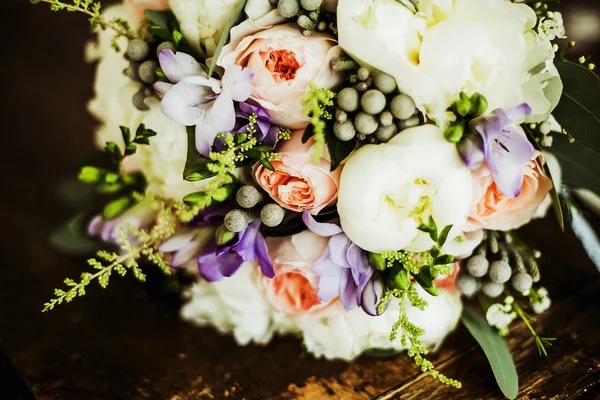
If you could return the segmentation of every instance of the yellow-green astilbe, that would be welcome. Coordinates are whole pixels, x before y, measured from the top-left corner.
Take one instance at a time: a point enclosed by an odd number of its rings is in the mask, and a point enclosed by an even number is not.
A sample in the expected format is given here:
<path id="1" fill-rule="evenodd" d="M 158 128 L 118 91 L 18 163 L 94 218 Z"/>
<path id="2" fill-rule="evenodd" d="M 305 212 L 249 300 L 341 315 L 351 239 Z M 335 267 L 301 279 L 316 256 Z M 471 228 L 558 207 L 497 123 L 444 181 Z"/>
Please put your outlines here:
<path id="1" fill-rule="evenodd" d="M 330 111 L 334 104 L 336 94 L 329 89 L 319 88 L 311 82 L 309 91 L 302 97 L 302 104 L 304 107 L 304 113 L 310 120 L 314 132 L 313 137 L 315 144 L 313 155 L 314 162 L 317 162 L 323 152 L 325 144 L 325 131 L 327 127 L 327 122 L 333 118 L 331 111 Z"/>
<path id="2" fill-rule="evenodd" d="M 177 216 L 190 208 L 180 203 L 169 203 L 148 195 L 147 199 L 152 207 L 158 212 L 155 224 L 147 230 L 130 226 L 121 229 L 119 243 L 120 253 L 102 250 L 98 251 L 95 258 L 88 259 L 88 264 L 94 269 L 94 273 L 86 272 L 82 273 L 79 282 L 69 278 L 64 281 L 69 290 L 55 289 L 54 293 L 55 297 L 48 302 L 44 304 L 43 312 L 49 311 L 64 302 L 71 302 L 74 298 L 85 295 L 87 286 L 96 279 L 102 288 L 107 288 L 113 271 L 122 276 L 126 275 L 129 270 L 138 281 L 145 282 L 146 276 L 137 260 L 145 259 L 156 266 L 167 275 L 171 274 L 171 269 L 162 254 L 158 251 L 158 247 L 175 233 L 176 226 L 183 221 Z M 129 240 L 132 236 L 135 240 Z"/>

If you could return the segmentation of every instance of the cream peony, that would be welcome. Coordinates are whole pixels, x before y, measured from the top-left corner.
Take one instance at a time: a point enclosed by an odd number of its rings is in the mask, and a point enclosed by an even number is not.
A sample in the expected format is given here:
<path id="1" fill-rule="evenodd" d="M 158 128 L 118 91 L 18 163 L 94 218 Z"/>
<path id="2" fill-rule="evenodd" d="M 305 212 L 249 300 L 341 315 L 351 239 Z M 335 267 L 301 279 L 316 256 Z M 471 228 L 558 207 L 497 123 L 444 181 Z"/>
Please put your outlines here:
<path id="1" fill-rule="evenodd" d="M 562 83 L 553 62 L 554 55 L 549 41 L 533 30 L 537 21 L 535 13 L 529 6 L 504 0 L 420 0 L 417 14 L 395 0 L 340 0 L 337 8 L 340 46 L 355 59 L 396 77 L 400 90 L 413 97 L 420 108 L 443 125 L 446 119 L 445 110 L 458 98 L 461 91 L 482 93 L 489 100 L 489 109 L 506 108 L 525 102 L 533 109 L 528 121 L 544 121 L 558 103 L 562 90 Z"/>
<path id="2" fill-rule="evenodd" d="M 434 245 L 429 235 L 420 231 L 418 226 L 433 216 L 439 228 L 453 224 L 454 228 L 449 237 L 453 238 L 462 233 L 461 229 L 470 210 L 473 190 L 470 171 L 465 167 L 458 154 L 455 146 L 444 139 L 440 129 L 432 124 L 405 130 L 386 144 L 364 146 L 348 158 L 342 173 L 338 198 L 338 210 L 344 231 L 349 238 L 360 247 L 371 252 L 380 252 L 404 249 L 412 251 L 423 251 Z"/>
<path id="3" fill-rule="evenodd" d="M 390 329 L 399 317 L 399 300 L 393 299 L 384 315 L 377 317 L 369 316 L 359 308 L 346 312 L 338 313 L 325 319 L 319 319 L 308 316 L 297 318 L 296 322 L 301 330 L 305 345 L 308 351 L 318 357 L 333 359 L 353 360 L 362 353 L 371 349 L 400 351 L 405 349 L 401 344 L 399 339 L 393 342 L 389 340 Z M 439 296 L 433 297 L 425 293 L 422 289 L 418 288 L 420 295 L 430 303 L 424 312 L 409 305 L 407 312 L 410 320 L 426 331 L 422 339 L 428 347 L 439 347 L 444 339 L 456 326 L 460 318 L 462 307 L 459 293 L 454 290 L 441 290 Z"/>

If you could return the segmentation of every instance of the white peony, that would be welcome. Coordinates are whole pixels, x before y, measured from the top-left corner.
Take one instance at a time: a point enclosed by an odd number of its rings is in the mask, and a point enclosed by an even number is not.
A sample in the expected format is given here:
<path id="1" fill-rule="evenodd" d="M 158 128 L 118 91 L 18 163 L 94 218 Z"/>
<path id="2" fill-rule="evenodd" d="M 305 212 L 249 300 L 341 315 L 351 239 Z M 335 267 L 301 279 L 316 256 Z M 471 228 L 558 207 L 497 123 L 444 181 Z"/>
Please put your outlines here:
<path id="1" fill-rule="evenodd" d="M 281 334 L 295 332 L 299 330 L 290 319 L 273 308 L 259 288 L 257 282 L 258 267 L 252 264 L 245 264 L 233 277 L 210 283 L 201 279 L 184 294 L 188 301 L 181 310 L 181 318 L 200 326 L 212 326 L 222 333 L 232 333 L 238 344 L 246 345 L 252 342 L 260 344 L 267 344 L 276 332 Z"/>
<path id="2" fill-rule="evenodd" d="M 335 359 L 352 360 L 364 352 L 372 349 L 401 351 L 405 349 L 398 338 L 392 343 L 389 338 L 392 326 L 398 319 L 399 315 L 399 299 L 393 299 L 385 313 L 378 317 L 368 316 L 362 309 L 358 308 L 348 312 L 342 312 L 326 318 L 320 319 L 308 316 L 297 318 L 296 322 L 302 331 L 305 345 L 308 351 L 318 357 L 323 357 L 327 359 Z M 408 309 L 408 315 L 411 322 L 425 330 L 425 334 L 421 338 L 428 347 L 438 347 L 446 336 L 455 328 L 461 315 L 462 305 L 459 294 L 455 291 L 441 291 L 439 296 L 433 297 L 418 288 L 420 295 L 430 304 L 423 312 L 409 305 Z"/>
<path id="3" fill-rule="evenodd" d="M 465 167 L 458 154 L 455 146 L 444 139 L 440 129 L 432 124 L 405 130 L 386 144 L 364 146 L 349 157 L 342 172 L 338 201 L 338 210 L 342 226 L 347 236 L 360 247 L 371 252 L 380 252 L 405 249 L 418 252 L 427 250 L 434 244 L 428 235 L 417 227 L 432 215 L 440 230 L 447 225 L 455 225 L 449 237 L 454 238 L 462 233 L 461 229 L 471 208 L 472 196 L 472 180 L 470 171 Z M 449 249 L 443 249 L 451 254 L 456 253 Z M 467 252 L 463 248 L 456 255 Z"/>
<path id="4" fill-rule="evenodd" d="M 339 40 L 342 48 L 356 59 L 395 77 L 401 91 L 413 97 L 418 106 L 434 119 L 444 125 L 447 107 L 457 100 L 461 91 L 482 93 L 489 100 L 489 109 L 506 108 L 525 102 L 531 106 L 533 111 L 528 121 L 544 121 L 558 103 L 562 90 L 562 83 L 553 62 L 554 55 L 549 40 L 533 30 L 537 21 L 535 13 L 529 6 L 504 0 L 420 0 L 417 14 L 395 0 L 339 0 L 338 13 Z"/>

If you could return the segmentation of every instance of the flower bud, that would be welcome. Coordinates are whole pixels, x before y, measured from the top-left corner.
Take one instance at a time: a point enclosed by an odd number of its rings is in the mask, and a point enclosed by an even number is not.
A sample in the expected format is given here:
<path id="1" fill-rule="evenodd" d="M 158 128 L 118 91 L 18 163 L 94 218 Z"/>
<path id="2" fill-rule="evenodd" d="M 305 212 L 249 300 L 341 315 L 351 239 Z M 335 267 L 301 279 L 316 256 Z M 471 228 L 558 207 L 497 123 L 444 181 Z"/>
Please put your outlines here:
<path id="1" fill-rule="evenodd" d="M 233 240 L 236 236 L 236 233 L 229 231 L 224 225 L 220 225 L 217 229 L 215 233 L 215 244 L 218 246 L 223 246 L 227 244 Z"/>
<path id="2" fill-rule="evenodd" d="M 458 143 L 457 147 L 460 157 L 468 168 L 472 170 L 478 169 L 483 163 L 485 159 L 485 155 L 483 147 L 483 140 L 479 134 L 475 133 L 476 134 L 471 134 L 465 137 Z"/>
<path id="3" fill-rule="evenodd" d="M 459 143 L 461 140 L 464 134 L 464 129 L 462 125 L 458 124 L 457 125 L 453 125 L 451 126 L 445 131 L 444 136 L 449 142 L 454 143 Z"/>
<path id="4" fill-rule="evenodd" d="M 485 114 L 488 108 L 488 102 L 486 98 L 482 95 L 478 93 L 476 93 L 470 98 L 472 106 L 471 110 L 472 114 L 476 117 L 478 117 Z"/>
<path id="5" fill-rule="evenodd" d="M 460 115 L 464 117 L 465 117 L 472 111 L 473 105 L 467 95 L 463 92 L 460 94 L 460 98 L 461 99 L 456 102 L 456 112 Z"/>
<path id="6" fill-rule="evenodd" d="M 410 286 L 410 282 L 408 272 L 400 265 L 396 265 L 391 269 L 389 277 L 387 281 L 387 286 L 391 289 L 398 289 L 405 290 Z"/>
<path id="7" fill-rule="evenodd" d="M 374 316 L 378 316 L 382 314 L 378 312 L 378 306 L 384 296 L 386 289 L 385 285 L 381 277 L 378 273 L 377 275 L 373 275 L 366 285 L 361 295 L 361 308 L 369 315 Z M 385 309 L 382 311 L 385 312 Z M 387 304 L 386 307 L 387 310 Z"/>
<path id="8" fill-rule="evenodd" d="M 369 263 L 373 268 L 380 271 L 384 271 L 387 267 L 386 262 L 382 255 L 377 253 L 369 253 L 368 257 Z"/>

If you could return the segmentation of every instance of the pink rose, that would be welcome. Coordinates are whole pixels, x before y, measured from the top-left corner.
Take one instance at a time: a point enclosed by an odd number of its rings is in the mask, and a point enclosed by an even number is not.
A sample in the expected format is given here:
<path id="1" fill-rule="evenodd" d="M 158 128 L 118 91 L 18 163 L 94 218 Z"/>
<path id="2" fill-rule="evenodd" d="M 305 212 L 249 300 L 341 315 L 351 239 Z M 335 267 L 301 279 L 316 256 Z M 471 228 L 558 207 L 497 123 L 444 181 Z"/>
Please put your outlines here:
<path id="1" fill-rule="evenodd" d="M 169 0 L 125 0 L 126 7 L 134 18 L 141 20 L 144 16 L 144 12 L 146 9 L 155 10 L 169 10 Z"/>
<path id="2" fill-rule="evenodd" d="M 275 171 L 270 171 L 258 162 L 253 170 L 254 179 L 281 207 L 297 212 L 307 210 L 314 215 L 318 214 L 322 209 L 336 203 L 342 167 L 338 167 L 335 171 L 330 172 L 331 164 L 327 150 L 323 150 L 323 156 L 313 165 L 314 140 L 309 140 L 305 145 L 301 141 L 302 131 L 294 131 L 290 140 L 284 142 L 276 151 L 280 156 L 280 160 L 271 161 Z"/>
<path id="3" fill-rule="evenodd" d="M 532 159 L 524 167 L 524 180 L 521 188 L 522 192 L 517 198 L 511 199 L 503 195 L 497 187 L 493 180 L 489 169 L 485 163 L 477 170 L 473 172 L 474 192 L 474 206 L 468 219 L 466 230 L 485 229 L 506 231 L 519 228 L 529 222 L 544 199 L 553 186 L 552 181 L 547 175 L 544 169 L 542 154 L 536 150 Z"/>
<path id="4" fill-rule="evenodd" d="M 250 97 L 267 110 L 275 124 L 292 129 L 302 129 L 308 125 L 309 120 L 303 113 L 302 98 L 309 88 L 311 81 L 321 88 L 332 88 L 340 84 L 343 80 L 342 74 L 334 72 L 330 66 L 331 59 L 342 56 L 342 50 L 331 37 L 317 32 L 306 38 L 295 24 L 274 25 L 282 21 L 275 10 L 256 21 L 247 20 L 231 30 L 231 43 L 224 48 L 218 64 L 225 68 L 235 64 L 248 68 L 254 72 L 254 91 Z"/>
<path id="5" fill-rule="evenodd" d="M 328 302 L 321 302 L 317 290 L 319 279 L 312 271 L 313 266 L 323 253 L 328 243 L 328 239 L 317 235 L 308 230 L 299 234 L 282 238 L 268 237 L 266 241 L 276 274 L 273 279 L 266 278 L 261 274 L 259 283 L 263 288 L 269 301 L 279 310 L 289 315 L 295 316 L 309 313 L 314 316 L 328 316 L 340 309 L 340 303 L 338 298 Z"/>

